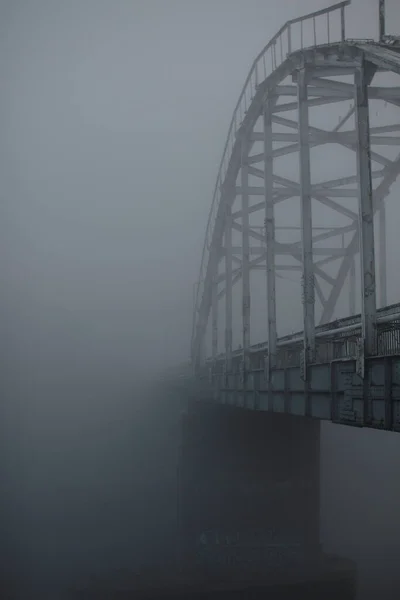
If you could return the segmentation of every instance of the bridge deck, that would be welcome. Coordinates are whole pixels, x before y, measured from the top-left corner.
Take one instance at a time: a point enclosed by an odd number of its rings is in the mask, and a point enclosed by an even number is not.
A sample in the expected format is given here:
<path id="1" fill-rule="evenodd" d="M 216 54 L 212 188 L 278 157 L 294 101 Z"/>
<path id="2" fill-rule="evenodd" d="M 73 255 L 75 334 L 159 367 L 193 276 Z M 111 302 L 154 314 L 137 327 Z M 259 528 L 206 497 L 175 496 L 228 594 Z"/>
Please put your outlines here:
<path id="1" fill-rule="evenodd" d="M 268 372 L 268 343 L 254 345 L 252 349 L 250 370 L 245 373 L 243 369 L 243 355 L 240 349 L 233 356 L 231 372 L 226 372 L 224 355 L 220 355 L 216 361 L 208 361 L 198 378 L 185 377 L 180 382 L 197 398 L 250 409 L 305 416 L 360 427 L 364 426 L 400 432 L 400 304 L 379 310 L 378 329 L 378 355 L 365 359 L 362 351 L 359 315 L 317 327 L 318 342 L 316 362 L 308 367 L 306 380 L 301 358 L 303 337 L 301 332 L 278 339 L 277 367 Z"/>

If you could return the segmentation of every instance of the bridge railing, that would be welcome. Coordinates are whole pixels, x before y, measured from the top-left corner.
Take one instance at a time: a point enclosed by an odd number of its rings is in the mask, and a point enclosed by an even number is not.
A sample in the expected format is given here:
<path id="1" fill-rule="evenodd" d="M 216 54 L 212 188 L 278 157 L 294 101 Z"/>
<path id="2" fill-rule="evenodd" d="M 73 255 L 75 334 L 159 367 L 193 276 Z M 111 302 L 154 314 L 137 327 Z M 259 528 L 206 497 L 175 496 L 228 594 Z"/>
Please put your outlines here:
<path id="1" fill-rule="evenodd" d="M 320 364 L 330 362 L 334 360 L 357 358 L 360 352 L 361 334 L 360 314 L 356 323 L 349 322 L 351 318 L 339 320 L 331 324 L 331 329 L 323 330 L 316 329 L 316 347 L 315 364 Z M 400 355 L 400 303 L 380 309 L 378 313 L 377 332 L 377 346 L 375 356 L 383 356 Z M 303 348 L 303 333 L 299 332 L 293 336 L 287 336 L 278 340 L 276 360 L 277 368 L 300 366 Z M 264 343 L 252 346 L 250 358 L 251 370 L 263 370 L 268 352 L 268 345 Z M 224 355 L 219 355 L 216 362 L 210 359 L 206 362 L 206 368 L 219 372 L 224 372 L 225 359 Z M 232 372 L 238 372 L 242 368 L 243 352 L 239 349 L 232 354 Z"/>
<path id="2" fill-rule="evenodd" d="M 205 239 L 203 248 L 195 302 L 195 308 L 192 333 L 192 345 L 196 329 L 195 321 L 198 313 L 200 302 L 204 292 L 204 287 L 214 227 L 220 202 L 222 186 L 224 182 L 238 131 L 243 123 L 244 119 L 258 88 L 259 83 L 263 81 L 277 68 L 282 64 L 291 53 L 307 47 L 341 42 L 345 41 L 345 8 L 351 4 L 351 0 L 343 0 L 333 6 L 287 21 L 257 56 L 252 65 L 241 92 L 233 113 L 218 173 L 207 223 Z M 321 20 L 323 26 L 319 27 Z"/>
<path id="3" fill-rule="evenodd" d="M 357 335 L 358 336 L 361 329 L 361 315 L 357 314 L 352 316 L 341 318 L 336 320 L 316 327 L 316 333 L 317 343 L 323 344 L 325 340 L 333 337 L 338 341 Z M 400 303 L 396 303 L 388 306 L 379 308 L 377 312 L 378 322 L 378 329 L 386 332 L 392 329 L 394 323 L 399 330 L 398 323 L 400 319 Z M 279 337 L 277 344 L 278 348 L 298 348 L 300 353 L 302 348 L 303 340 L 303 331 L 298 331 Z M 262 352 L 268 352 L 268 342 L 264 341 L 250 346 L 250 354 L 256 354 Z M 232 352 L 233 358 L 238 357 L 242 358 L 242 349 L 238 348 Z M 217 360 L 224 360 L 224 352 L 217 356 Z"/>

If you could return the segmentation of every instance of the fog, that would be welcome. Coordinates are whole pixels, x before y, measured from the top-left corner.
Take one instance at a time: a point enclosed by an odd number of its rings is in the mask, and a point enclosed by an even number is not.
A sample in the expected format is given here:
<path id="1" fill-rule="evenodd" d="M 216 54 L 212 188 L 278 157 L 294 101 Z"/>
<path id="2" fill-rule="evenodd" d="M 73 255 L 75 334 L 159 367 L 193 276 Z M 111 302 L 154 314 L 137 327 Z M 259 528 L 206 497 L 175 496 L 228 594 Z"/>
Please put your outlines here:
<path id="1" fill-rule="evenodd" d="M 26 587 L 45 583 L 65 582 L 110 570 L 161 562 L 174 530 L 172 515 L 176 439 L 173 400 L 153 387 L 154 376 L 188 358 L 193 295 L 211 194 L 232 111 L 252 59 L 287 19 L 330 4 L 322 0 L 255 0 L 68 0 L 1 0 L 0 9 L 1 136 L 0 141 L 1 200 L 0 205 L 1 442 L 2 566 L 5 573 L 13 572 Z M 400 466 L 400 438 L 395 434 L 357 430 L 324 424 L 322 444 L 322 539 L 324 547 L 358 559 L 363 579 L 395 580 L 400 552 L 400 485 L 396 476 Z M 348 20 L 348 37 L 377 37 L 376 0 L 354 0 Z M 400 300 L 400 284 L 396 275 L 398 213 L 393 209 L 388 249 L 389 301 Z M 400 15 L 397 0 L 388 1 L 388 30 L 400 32 Z M 302 315 L 298 299 L 286 293 L 283 318 Z"/>

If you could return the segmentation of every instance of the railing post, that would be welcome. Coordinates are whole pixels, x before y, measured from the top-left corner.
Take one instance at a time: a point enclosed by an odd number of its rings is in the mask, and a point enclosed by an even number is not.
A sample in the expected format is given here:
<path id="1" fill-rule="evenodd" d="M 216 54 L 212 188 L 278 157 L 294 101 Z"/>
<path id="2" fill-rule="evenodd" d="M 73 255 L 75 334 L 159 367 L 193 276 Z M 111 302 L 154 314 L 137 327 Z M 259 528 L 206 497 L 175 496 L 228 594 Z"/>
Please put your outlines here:
<path id="1" fill-rule="evenodd" d="M 271 378 L 272 370 L 276 365 L 277 337 L 276 300 L 275 257 L 275 224 L 274 209 L 273 186 L 273 150 L 271 101 L 268 97 L 264 106 L 263 116 L 264 124 L 264 181 L 265 203 L 265 223 L 266 245 L 267 310 L 268 322 L 268 379 L 269 397 L 272 393 L 271 386 Z M 271 398 L 268 399 L 270 404 Z"/>
<path id="2" fill-rule="evenodd" d="M 327 16 L 327 32 L 328 40 L 328 44 L 330 44 L 330 14 L 328 11 Z"/>
<path id="3" fill-rule="evenodd" d="M 382 42 L 384 38 L 386 33 L 386 29 L 385 24 L 386 26 L 385 9 L 385 0 L 379 0 L 379 41 Z"/>
<path id="4" fill-rule="evenodd" d="M 315 304 L 314 281 L 313 254 L 312 223 L 311 178 L 309 132 L 309 115 L 307 85 L 307 70 L 303 68 L 299 71 L 298 82 L 299 145 L 300 173 L 301 215 L 302 239 L 303 283 L 303 309 L 304 331 L 304 347 L 305 377 L 307 377 L 307 364 L 314 361 L 315 353 Z"/>
<path id="5" fill-rule="evenodd" d="M 246 141 L 242 146 L 241 176 L 242 224 L 242 335 L 243 357 L 243 391 L 245 406 L 247 403 L 246 393 L 247 385 L 247 378 L 250 367 L 250 265 L 249 219 L 249 196 L 248 149 Z"/>
<path id="6" fill-rule="evenodd" d="M 360 241 L 361 275 L 362 303 L 361 309 L 362 319 L 362 326 L 363 348 L 365 355 L 373 355 L 376 350 L 376 288 L 375 267 L 373 193 L 371 172 L 368 87 L 365 61 L 355 71 L 355 108 L 357 144 L 357 166 L 359 201 Z"/>
<path id="7" fill-rule="evenodd" d="M 228 375 L 231 371 L 232 367 L 232 212 L 230 204 L 226 209 L 225 234 L 225 350 L 226 372 Z"/>
<path id="8" fill-rule="evenodd" d="M 288 27 L 287 31 L 288 33 L 288 54 L 290 55 L 292 51 L 292 46 L 291 29 L 291 24 L 289 24 Z"/>
<path id="9" fill-rule="evenodd" d="M 340 10 L 341 10 L 341 41 L 344 42 L 346 38 L 345 27 L 345 8 L 343 5 Z"/>

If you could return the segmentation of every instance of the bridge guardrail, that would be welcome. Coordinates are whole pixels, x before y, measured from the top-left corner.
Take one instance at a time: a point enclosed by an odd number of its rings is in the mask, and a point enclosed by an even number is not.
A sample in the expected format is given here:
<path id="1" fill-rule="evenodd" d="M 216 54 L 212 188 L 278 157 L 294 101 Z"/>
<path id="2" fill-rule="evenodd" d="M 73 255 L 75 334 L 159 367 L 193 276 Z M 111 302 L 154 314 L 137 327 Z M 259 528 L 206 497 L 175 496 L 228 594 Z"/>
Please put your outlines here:
<path id="1" fill-rule="evenodd" d="M 349 317 L 345 317 L 316 327 L 316 334 L 318 338 L 326 338 L 334 335 L 337 340 L 356 336 L 357 326 L 361 327 L 361 315 L 357 314 Z M 397 323 L 396 319 L 391 320 L 390 318 L 400 314 L 400 303 L 397 303 L 378 309 L 377 314 L 378 318 L 382 323 L 378 322 L 379 330 L 386 331 L 393 329 L 393 324 Z M 303 338 L 303 331 L 299 331 L 279 337 L 278 346 L 294 347 L 298 346 L 300 349 Z M 250 349 L 252 354 L 262 351 L 268 352 L 268 342 L 263 342 L 251 345 Z M 242 349 L 236 349 L 231 356 L 237 357 L 242 355 Z M 216 359 L 220 360 L 225 356 L 222 352 Z M 356 327 L 353 332 L 349 332 L 348 328 Z M 209 361 L 213 361 L 210 357 Z"/>
<path id="2" fill-rule="evenodd" d="M 237 133 L 243 122 L 247 111 L 256 93 L 259 83 L 267 78 L 276 68 L 282 64 L 291 53 L 311 46 L 305 44 L 304 37 L 311 31 L 312 46 L 342 42 L 345 42 L 345 8 L 351 4 L 351 0 L 344 0 L 334 5 L 294 19 L 288 20 L 262 50 L 253 62 L 233 112 L 219 168 L 206 228 L 206 233 L 203 248 L 194 309 L 192 333 L 192 349 L 196 328 L 196 320 L 204 290 L 209 256 L 214 228 L 222 192 L 221 189 L 224 182 Z M 317 38 L 317 19 L 327 19 L 324 39 Z"/>
<path id="3" fill-rule="evenodd" d="M 322 335 L 316 339 L 316 352 L 314 364 L 321 364 L 335 360 L 356 358 L 360 350 L 361 333 L 360 328 L 349 325 L 350 329 L 344 327 L 336 335 L 333 327 L 326 336 Z M 381 321 L 377 325 L 377 343 L 376 356 L 385 356 L 400 355 L 400 314 L 399 305 L 393 305 L 388 308 L 388 314 L 381 308 Z M 289 341 L 289 343 L 278 344 L 276 362 L 277 368 L 290 367 L 296 367 L 300 366 L 303 347 L 303 341 L 302 336 Z M 268 352 L 267 345 L 252 346 L 251 365 L 251 370 L 264 370 L 266 357 Z M 215 362 L 208 360 L 205 368 L 215 373 L 223 373 L 225 368 L 224 356 L 220 355 Z M 239 372 L 242 364 L 242 355 L 240 350 L 233 354 L 232 372 Z"/>

